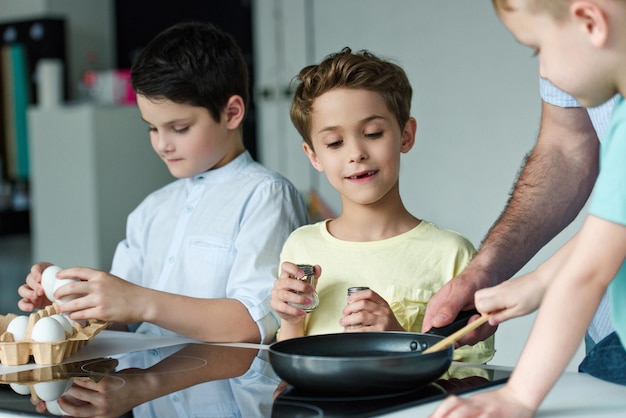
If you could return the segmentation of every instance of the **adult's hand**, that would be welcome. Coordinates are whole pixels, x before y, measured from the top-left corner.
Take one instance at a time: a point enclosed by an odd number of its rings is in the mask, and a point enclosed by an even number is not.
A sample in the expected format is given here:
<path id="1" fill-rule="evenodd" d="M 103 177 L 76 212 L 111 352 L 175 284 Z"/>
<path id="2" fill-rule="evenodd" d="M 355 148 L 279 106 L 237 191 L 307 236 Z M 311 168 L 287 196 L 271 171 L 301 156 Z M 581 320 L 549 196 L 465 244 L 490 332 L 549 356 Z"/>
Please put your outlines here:
<path id="1" fill-rule="evenodd" d="M 422 328 L 422 332 L 426 332 L 433 327 L 442 327 L 448 325 L 456 318 L 460 311 L 467 310 L 474 308 L 474 296 L 475 292 L 485 286 L 482 285 L 486 280 L 479 270 L 475 269 L 470 265 L 460 274 L 448 282 L 432 297 L 427 306 Z M 473 345 L 493 335 L 498 326 L 491 326 L 486 324 L 479 327 L 462 338 L 456 344 L 457 346 L 468 345 Z M 479 318 L 479 315 L 475 315 L 470 318 L 468 322 L 471 322 Z"/>

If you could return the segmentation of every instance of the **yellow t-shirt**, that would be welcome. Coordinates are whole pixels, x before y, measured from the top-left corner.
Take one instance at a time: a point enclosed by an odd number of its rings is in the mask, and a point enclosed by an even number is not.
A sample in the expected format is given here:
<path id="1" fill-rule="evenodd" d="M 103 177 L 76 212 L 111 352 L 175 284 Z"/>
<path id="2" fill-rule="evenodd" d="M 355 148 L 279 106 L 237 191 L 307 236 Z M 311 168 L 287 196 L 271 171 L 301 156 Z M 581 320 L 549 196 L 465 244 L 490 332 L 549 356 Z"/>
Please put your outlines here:
<path id="1" fill-rule="evenodd" d="M 347 288 L 357 286 L 367 286 L 386 300 L 404 330 L 420 333 L 426 306 L 431 297 L 448 281 L 464 269 L 475 253 L 475 249 L 469 240 L 454 231 L 442 229 L 431 223 L 424 221 L 408 232 L 385 240 L 362 242 L 344 241 L 334 237 L 327 231 L 326 221 L 298 228 L 288 237 L 281 254 L 281 263 L 287 261 L 298 264 L 320 265 L 323 271 L 316 288 L 320 299 L 319 306 L 306 316 L 305 335 L 344 332 L 339 323 L 347 298 Z M 493 336 L 471 347 L 461 347 L 455 351 L 454 360 L 479 363 L 484 363 L 490 360 L 495 352 Z"/>

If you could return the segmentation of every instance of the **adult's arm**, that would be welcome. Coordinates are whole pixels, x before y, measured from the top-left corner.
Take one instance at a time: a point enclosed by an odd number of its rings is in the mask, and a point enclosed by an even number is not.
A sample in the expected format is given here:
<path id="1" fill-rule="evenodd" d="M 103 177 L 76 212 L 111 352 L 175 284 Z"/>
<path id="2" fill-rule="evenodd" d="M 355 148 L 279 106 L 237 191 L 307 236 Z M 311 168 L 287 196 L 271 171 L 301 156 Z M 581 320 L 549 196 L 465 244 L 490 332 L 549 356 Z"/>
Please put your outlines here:
<path id="1" fill-rule="evenodd" d="M 498 284 L 510 278 L 526 264 L 542 247 L 561 231 L 576 217 L 589 197 L 598 173 L 598 161 L 599 141 L 586 110 L 580 107 L 564 108 L 542 102 L 541 126 L 536 145 L 528 156 L 504 210 L 489 231 L 477 254 L 463 272 L 447 283 L 429 302 L 423 323 L 423 331 L 449 324 L 460 310 L 469 309 L 474 306 L 474 294 L 477 290 Z M 458 344 L 474 344 L 495 333 L 495 327 L 482 326 L 462 339 Z"/>

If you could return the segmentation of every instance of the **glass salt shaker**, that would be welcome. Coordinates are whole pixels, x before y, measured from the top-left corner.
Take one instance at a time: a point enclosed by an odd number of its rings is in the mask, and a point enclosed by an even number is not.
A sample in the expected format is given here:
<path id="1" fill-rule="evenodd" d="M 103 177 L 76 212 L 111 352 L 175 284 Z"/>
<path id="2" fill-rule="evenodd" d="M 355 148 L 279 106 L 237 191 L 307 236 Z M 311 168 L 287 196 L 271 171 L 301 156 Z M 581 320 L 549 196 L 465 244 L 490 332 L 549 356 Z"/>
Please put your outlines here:
<path id="1" fill-rule="evenodd" d="M 367 290 L 370 288 L 368 287 L 360 286 L 362 287 L 352 287 L 348 288 L 347 293 L 348 297 L 354 293 L 363 290 Z M 361 324 L 358 324 L 354 325 L 350 325 L 343 328 L 347 329 L 357 329 L 362 327 L 362 325 Z"/>
<path id="2" fill-rule="evenodd" d="M 290 305 L 303 310 L 309 312 L 313 311 L 319 304 L 319 297 L 315 289 L 312 294 L 301 292 L 293 292 L 295 293 L 306 296 L 313 301 L 309 304 L 301 304 L 293 303 L 289 302 Z M 304 272 L 304 276 L 300 278 L 292 276 L 294 279 L 301 280 L 306 282 L 315 288 L 316 284 L 316 279 L 314 273 L 314 267 L 310 265 L 299 264 L 298 267 Z"/>

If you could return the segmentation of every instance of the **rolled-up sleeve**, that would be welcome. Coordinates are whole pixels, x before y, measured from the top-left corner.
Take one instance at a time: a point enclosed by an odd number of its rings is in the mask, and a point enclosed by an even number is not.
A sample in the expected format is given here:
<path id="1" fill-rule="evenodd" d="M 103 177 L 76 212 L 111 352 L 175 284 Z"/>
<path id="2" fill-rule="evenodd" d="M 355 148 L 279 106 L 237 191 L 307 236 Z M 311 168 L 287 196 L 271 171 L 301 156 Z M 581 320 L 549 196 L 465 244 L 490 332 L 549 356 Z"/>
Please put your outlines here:
<path id="1" fill-rule="evenodd" d="M 247 307 L 251 316 L 259 328 L 263 342 L 270 342 L 274 337 L 279 325 L 279 319 L 270 307 L 271 293 L 274 281 L 278 274 L 279 255 L 283 245 L 290 233 L 298 227 L 306 223 L 306 209 L 298 190 L 282 181 L 271 180 L 261 184 L 251 196 L 240 216 L 240 229 L 235 242 L 235 256 L 227 287 L 227 297 L 239 300 Z"/>

